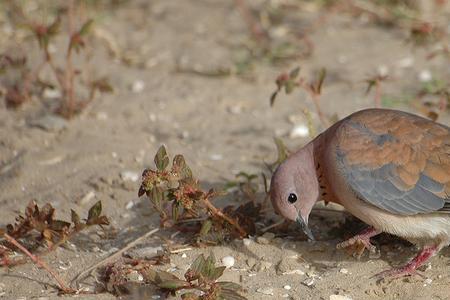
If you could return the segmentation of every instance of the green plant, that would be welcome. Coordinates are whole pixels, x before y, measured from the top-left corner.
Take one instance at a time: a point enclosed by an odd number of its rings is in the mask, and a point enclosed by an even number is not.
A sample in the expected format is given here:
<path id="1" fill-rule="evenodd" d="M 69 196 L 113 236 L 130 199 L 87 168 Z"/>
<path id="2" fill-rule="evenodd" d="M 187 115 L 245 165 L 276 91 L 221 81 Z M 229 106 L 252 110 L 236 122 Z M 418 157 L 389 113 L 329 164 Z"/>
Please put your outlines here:
<path id="1" fill-rule="evenodd" d="M 217 299 L 230 300 L 245 300 L 246 298 L 237 293 L 242 289 L 240 285 L 232 282 L 218 280 L 223 274 L 226 267 L 222 266 L 218 267 L 215 266 L 215 256 L 211 253 L 206 259 L 202 254 L 196 258 L 184 275 L 184 279 L 181 279 L 176 276 L 164 271 L 155 271 L 150 278 L 151 281 L 164 291 L 174 295 L 180 291 L 184 291 L 181 295 L 181 299 L 198 300 L 213 300 Z M 188 290 L 193 290 L 200 291 L 202 294 L 191 292 Z"/>

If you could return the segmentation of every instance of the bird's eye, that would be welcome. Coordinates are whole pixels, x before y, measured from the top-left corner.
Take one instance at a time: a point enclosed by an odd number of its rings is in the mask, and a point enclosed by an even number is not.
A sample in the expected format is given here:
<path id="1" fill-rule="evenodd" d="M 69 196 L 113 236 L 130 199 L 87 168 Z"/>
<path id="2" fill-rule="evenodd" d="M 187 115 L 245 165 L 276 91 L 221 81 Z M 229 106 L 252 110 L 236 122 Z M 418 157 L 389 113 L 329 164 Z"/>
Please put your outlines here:
<path id="1" fill-rule="evenodd" d="M 288 202 L 290 202 L 292 204 L 296 202 L 297 200 L 297 195 L 293 193 L 289 194 L 288 198 Z"/>

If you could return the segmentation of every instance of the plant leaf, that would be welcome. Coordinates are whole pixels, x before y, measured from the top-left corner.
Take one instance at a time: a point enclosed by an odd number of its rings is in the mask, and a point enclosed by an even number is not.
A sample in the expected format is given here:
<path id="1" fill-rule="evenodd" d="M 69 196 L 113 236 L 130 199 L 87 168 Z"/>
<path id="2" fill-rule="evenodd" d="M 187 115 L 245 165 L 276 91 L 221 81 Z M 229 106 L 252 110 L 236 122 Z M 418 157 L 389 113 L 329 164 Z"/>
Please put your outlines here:
<path id="1" fill-rule="evenodd" d="M 98 218 L 101 214 L 102 210 L 102 204 L 100 200 L 94 204 L 89 210 L 88 215 L 88 221 L 91 220 Z"/>
<path id="2" fill-rule="evenodd" d="M 321 93 L 321 89 L 326 76 L 326 69 L 324 68 L 323 67 L 320 71 L 317 83 L 315 89 L 316 93 L 320 94 Z"/>
<path id="3" fill-rule="evenodd" d="M 206 265 L 206 261 L 204 255 L 202 254 L 196 258 L 192 264 L 191 263 L 190 269 L 196 277 L 197 276 L 204 273 L 203 272 L 203 271 Z"/>
<path id="4" fill-rule="evenodd" d="M 169 163 L 169 158 L 166 151 L 165 147 L 162 144 L 159 149 L 154 159 L 155 164 L 158 170 L 163 171 L 165 170 Z"/>
<path id="5" fill-rule="evenodd" d="M 298 76 L 300 71 L 300 67 L 299 66 L 290 71 L 289 76 L 290 79 L 294 79 Z"/>
<path id="6" fill-rule="evenodd" d="M 79 35 L 82 36 L 88 34 L 90 31 L 94 22 L 92 19 L 90 19 L 84 23 L 79 31 Z"/>

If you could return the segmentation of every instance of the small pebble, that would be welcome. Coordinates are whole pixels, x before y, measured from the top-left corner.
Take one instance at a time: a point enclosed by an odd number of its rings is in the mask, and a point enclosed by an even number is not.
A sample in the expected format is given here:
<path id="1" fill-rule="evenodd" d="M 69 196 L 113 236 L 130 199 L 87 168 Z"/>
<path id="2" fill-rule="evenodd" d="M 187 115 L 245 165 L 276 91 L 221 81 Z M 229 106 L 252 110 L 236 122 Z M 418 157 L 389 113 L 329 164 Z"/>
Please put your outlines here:
<path id="1" fill-rule="evenodd" d="M 223 159 L 223 155 L 221 154 L 212 154 L 209 156 L 210 160 L 214 161 L 218 161 Z"/>
<path id="2" fill-rule="evenodd" d="M 181 257 L 183 258 L 187 258 L 187 254 L 186 253 L 182 253 Z"/>
<path id="3" fill-rule="evenodd" d="M 329 299 L 332 300 L 352 300 L 352 298 L 346 296 L 340 295 L 330 295 Z"/>
<path id="4" fill-rule="evenodd" d="M 159 299 L 162 297 L 159 295 L 154 295 L 150 297 L 153 299 Z"/>
<path id="5" fill-rule="evenodd" d="M 422 70 L 419 74 L 419 81 L 426 83 L 424 82 L 430 82 L 432 79 L 432 75 L 430 71 L 428 70 Z"/>
<path id="6" fill-rule="evenodd" d="M 58 99 L 62 97 L 62 94 L 60 90 L 56 89 L 45 88 L 42 95 L 43 95 L 44 98 L 49 99 Z"/>
<path id="7" fill-rule="evenodd" d="M 306 125 L 300 124 L 301 125 L 297 125 L 290 131 L 289 136 L 292 139 L 301 137 L 305 137 L 309 136 L 309 129 Z"/>
<path id="8" fill-rule="evenodd" d="M 284 294 L 283 293 L 282 298 L 288 298 L 289 296 L 289 294 Z"/>
<path id="9" fill-rule="evenodd" d="M 385 65 L 380 65 L 379 67 L 378 65 L 377 71 L 378 75 L 383 76 L 387 76 L 389 72 L 389 68 Z"/>
<path id="10" fill-rule="evenodd" d="M 338 271 L 343 274 L 348 274 L 348 270 L 344 268 L 342 268 Z"/>
<path id="11" fill-rule="evenodd" d="M 132 171 L 130 171 L 126 170 L 128 171 L 123 171 L 120 173 L 120 177 L 125 181 L 137 182 L 138 181 L 140 177 L 139 173 Z"/>
<path id="12" fill-rule="evenodd" d="M 87 193 L 81 198 L 80 203 L 81 205 L 85 205 L 89 203 L 95 196 L 95 192 L 92 190 Z"/>
<path id="13" fill-rule="evenodd" d="M 397 65 L 401 68 L 408 68 L 412 66 L 413 66 L 414 62 L 414 58 L 412 57 L 406 57 L 402 59 L 400 59 L 397 63 Z"/>
<path id="14" fill-rule="evenodd" d="M 252 242 L 252 240 L 247 238 L 245 238 L 243 239 L 243 243 L 245 246 L 249 246 Z"/>
<path id="15" fill-rule="evenodd" d="M 315 280 L 312 276 L 311 278 L 308 278 L 303 281 L 302 280 L 302 284 L 306 286 L 311 287 L 315 284 Z"/>
<path id="16" fill-rule="evenodd" d="M 291 290 L 291 286 L 290 285 L 286 285 L 282 287 L 286 290 Z"/>
<path id="17" fill-rule="evenodd" d="M 235 260 L 233 256 L 226 256 L 222 258 L 222 263 L 225 267 L 230 268 L 235 265 Z"/>
<path id="18" fill-rule="evenodd" d="M 145 86 L 145 85 L 144 81 L 141 80 L 137 80 L 133 82 L 130 88 L 133 93 L 140 93 L 144 90 Z"/>
<path id="19" fill-rule="evenodd" d="M 433 280 L 430 278 L 429 278 L 425 279 L 424 283 L 425 282 L 424 286 L 431 284 Z"/>
<path id="20" fill-rule="evenodd" d="M 257 292 L 265 295 L 269 295 L 273 296 L 274 295 L 273 290 L 274 289 L 269 287 L 265 287 L 263 288 L 259 288 L 255 291 Z"/>
<path id="21" fill-rule="evenodd" d="M 129 201 L 126 206 L 125 208 L 128 210 L 129 210 L 135 206 L 133 205 L 135 205 L 133 201 Z"/>

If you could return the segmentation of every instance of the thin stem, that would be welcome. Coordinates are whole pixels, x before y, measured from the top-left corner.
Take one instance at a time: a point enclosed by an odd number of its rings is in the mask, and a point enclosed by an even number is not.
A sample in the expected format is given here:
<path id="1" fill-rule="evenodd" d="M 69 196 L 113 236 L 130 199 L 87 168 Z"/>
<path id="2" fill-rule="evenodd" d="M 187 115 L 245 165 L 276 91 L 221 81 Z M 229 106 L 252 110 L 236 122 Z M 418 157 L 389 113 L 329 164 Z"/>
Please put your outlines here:
<path id="1" fill-rule="evenodd" d="M 74 278 L 70 281 L 76 283 L 77 285 L 79 281 L 83 279 L 88 275 L 94 270 L 109 263 L 115 259 L 119 257 L 125 252 L 139 243 L 146 238 L 152 235 L 158 231 L 159 231 L 159 227 L 148 232 L 129 243 L 124 247 L 119 250 L 110 256 L 93 265 L 84 271 L 80 273 Z"/>
<path id="2" fill-rule="evenodd" d="M 66 58 L 65 80 L 66 82 L 66 100 L 68 117 L 71 118 L 75 104 L 74 89 L 74 73 L 72 61 L 72 42 L 74 31 L 74 0 L 69 0 L 68 5 L 68 20 L 69 42 Z"/>
<path id="3" fill-rule="evenodd" d="M 247 234 L 245 230 L 233 219 L 229 217 L 220 210 L 218 209 L 209 201 L 208 196 L 203 197 L 202 199 L 207 208 L 215 215 L 223 219 L 238 230 L 240 235 L 242 236 L 246 236 Z"/>
<path id="4" fill-rule="evenodd" d="M 261 43 L 265 42 L 267 40 L 267 36 L 260 24 L 253 16 L 244 0 L 235 0 L 235 4 L 250 31 L 256 40 Z"/>
<path id="5" fill-rule="evenodd" d="M 30 252 L 22 245 L 15 239 L 6 233 L 2 234 L 6 240 L 10 243 L 12 244 L 20 250 L 26 255 L 36 264 L 47 271 L 58 283 L 60 289 L 65 293 L 74 293 L 75 291 L 68 287 L 65 282 L 61 279 L 57 273 L 53 270 L 43 261 L 37 256 L 34 255 Z"/>

